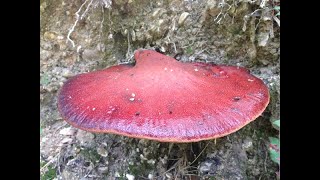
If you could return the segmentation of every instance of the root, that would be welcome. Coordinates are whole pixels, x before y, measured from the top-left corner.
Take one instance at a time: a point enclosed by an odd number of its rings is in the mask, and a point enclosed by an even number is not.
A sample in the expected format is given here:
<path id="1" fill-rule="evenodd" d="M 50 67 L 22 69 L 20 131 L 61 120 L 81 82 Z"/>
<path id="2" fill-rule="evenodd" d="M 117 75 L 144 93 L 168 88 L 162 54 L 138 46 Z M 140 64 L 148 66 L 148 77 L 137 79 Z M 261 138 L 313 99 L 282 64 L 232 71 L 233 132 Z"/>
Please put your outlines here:
<path id="1" fill-rule="evenodd" d="M 76 20 L 71 28 L 68 33 L 67 38 L 67 43 L 68 41 L 71 42 L 72 46 L 75 47 L 75 43 L 74 42 L 70 37 L 70 36 L 74 30 L 76 25 L 77 25 L 78 21 L 84 19 L 82 18 L 86 16 L 85 15 L 90 7 L 93 1 L 94 0 L 91 0 L 84 12 L 83 11 L 82 15 L 79 15 L 79 14 L 83 7 L 88 1 L 89 0 L 85 0 L 85 2 L 80 6 L 79 10 L 75 13 L 76 17 Z"/>

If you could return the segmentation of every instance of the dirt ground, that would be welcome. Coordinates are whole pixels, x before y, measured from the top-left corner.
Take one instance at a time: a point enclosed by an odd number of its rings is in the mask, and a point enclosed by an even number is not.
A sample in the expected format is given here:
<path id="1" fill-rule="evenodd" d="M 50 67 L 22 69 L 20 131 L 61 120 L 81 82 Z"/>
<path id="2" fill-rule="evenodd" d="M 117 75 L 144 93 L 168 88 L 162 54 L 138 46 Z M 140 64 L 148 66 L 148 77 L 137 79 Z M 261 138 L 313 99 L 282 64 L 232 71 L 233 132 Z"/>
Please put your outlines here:
<path id="1" fill-rule="evenodd" d="M 268 137 L 276 137 L 279 133 L 271 125 L 271 121 L 279 119 L 280 99 L 280 24 L 275 20 L 273 7 L 278 1 L 266 1 L 228 0 L 162 0 L 158 1 L 138 0 L 121 0 L 117 1 L 103 0 L 81 0 L 69 1 L 59 0 L 55 1 L 41 0 L 40 11 L 40 64 L 41 68 L 40 77 L 40 164 L 41 180 L 54 179 L 74 180 L 99 179 L 213 179 L 217 180 L 276 179 L 276 173 L 279 169 L 278 165 L 271 161 L 268 150 L 269 142 Z M 216 64 L 224 64 L 242 66 L 248 68 L 252 74 L 262 79 L 270 89 L 271 101 L 265 112 L 257 119 L 237 132 L 222 138 L 194 143 L 162 143 L 154 141 L 130 138 L 118 135 L 89 133 L 70 126 L 62 119 L 57 110 L 57 92 L 67 79 L 77 74 L 105 68 L 116 64 L 134 61 L 133 52 L 139 48 L 156 49 L 183 62 L 212 62 Z"/>

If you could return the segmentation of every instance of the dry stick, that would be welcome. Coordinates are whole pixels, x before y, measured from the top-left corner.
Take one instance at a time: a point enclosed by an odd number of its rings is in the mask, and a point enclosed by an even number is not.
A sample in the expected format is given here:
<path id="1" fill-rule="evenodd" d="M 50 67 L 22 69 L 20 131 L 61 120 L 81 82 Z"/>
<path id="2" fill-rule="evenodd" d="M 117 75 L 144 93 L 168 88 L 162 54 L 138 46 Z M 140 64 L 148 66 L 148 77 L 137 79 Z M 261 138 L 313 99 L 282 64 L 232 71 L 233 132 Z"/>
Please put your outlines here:
<path id="1" fill-rule="evenodd" d="M 132 59 L 134 55 L 131 53 L 130 38 L 130 32 L 128 32 L 127 36 L 128 46 L 126 47 L 128 47 L 126 55 L 127 60 L 126 58 L 126 62 L 127 64 L 130 60 L 131 59 Z"/>
<path id="2" fill-rule="evenodd" d="M 100 25 L 100 35 L 99 33 L 100 39 L 99 37 L 100 40 L 100 44 L 101 42 L 103 33 L 103 29 L 104 17 L 104 10 L 103 6 L 101 6 L 102 10 L 102 14 L 103 18 Z"/>
<path id="3" fill-rule="evenodd" d="M 59 153 L 48 162 L 41 168 L 40 169 L 40 173 L 42 171 L 49 165 L 60 155 L 60 150 Z"/>
<path id="4" fill-rule="evenodd" d="M 265 172 L 267 172 L 266 163 L 268 156 L 268 150 L 264 151 L 266 152 L 265 155 L 264 168 Z"/>
<path id="5" fill-rule="evenodd" d="M 171 43 L 170 37 L 173 33 L 175 30 L 175 24 L 176 16 L 174 16 L 172 21 L 173 23 L 171 30 L 170 28 L 168 35 L 167 33 L 167 38 L 169 42 L 169 43 L 173 44 L 175 52 L 176 54 L 177 52 L 176 45 L 174 41 L 172 42 Z"/>
<path id="6" fill-rule="evenodd" d="M 208 146 L 210 142 L 207 143 L 207 144 L 199 154 L 193 161 L 191 164 L 188 165 L 190 166 L 197 160 L 207 147 Z"/>
<path id="7" fill-rule="evenodd" d="M 280 20 L 275 16 L 273 16 L 274 21 L 275 20 L 279 27 L 280 27 Z"/>

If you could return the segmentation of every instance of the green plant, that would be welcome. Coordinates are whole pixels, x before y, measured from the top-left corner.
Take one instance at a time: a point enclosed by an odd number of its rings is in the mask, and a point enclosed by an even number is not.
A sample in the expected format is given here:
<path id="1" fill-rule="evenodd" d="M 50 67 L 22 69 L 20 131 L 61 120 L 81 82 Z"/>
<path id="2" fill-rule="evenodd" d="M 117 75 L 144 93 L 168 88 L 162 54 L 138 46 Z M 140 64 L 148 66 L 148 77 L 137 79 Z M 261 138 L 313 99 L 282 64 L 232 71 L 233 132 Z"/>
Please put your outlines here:
<path id="1" fill-rule="evenodd" d="M 280 167 L 280 139 L 277 137 L 269 137 L 270 144 L 269 145 L 269 151 L 272 162 L 273 161 L 279 165 Z M 280 133 L 280 120 L 276 120 L 272 122 L 273 127 L 277 129 Z M 279 178 L 280 173 L 280 169 L 279 172 L 276 173 Z M 280 138 L 280 135 L 279 136 Z"/>
<path id="2" fill-rule="evenodd" d="M 48 74 L 44 74 L 40 79 L 40 83 L 41 85 L 45 85 L 49 84 L 50 80 Z"/>
<path id="3" fill-rule="evenodd" d="M 192 47 L 189 46 L 186 50 L 187 55 L 188 54 L 192 54 L 193 52 L 193 51 Z"/>
<path id="4" fill-rule="evenodd" d="M 278 13 L 273 16 L 280 16 L 280 6 L 276 6 L 272 9 L 276 10 L 274 11 Z"/>
<path id="5" fill-rule="evenodd" d="M 275 162 L 280 165 L 280 140 L 277 138 L 273 137 L 269 137 L 270 142 L 269 149 L 271 160 Z"/>
<path id="6" fill-rule="evenodd" d="M 41 178 L 39 179 L 44 180 L 51 180 L 55 178 L 56 176 L 56 171 L 54 167 L 53 169 L 53 167 L 49 165 L 48 167 L 47 165 L 47 171 L 43 174 L 41 174 Z M 40 167 L 43 166 L 43 163 L 40 163 Z"/>

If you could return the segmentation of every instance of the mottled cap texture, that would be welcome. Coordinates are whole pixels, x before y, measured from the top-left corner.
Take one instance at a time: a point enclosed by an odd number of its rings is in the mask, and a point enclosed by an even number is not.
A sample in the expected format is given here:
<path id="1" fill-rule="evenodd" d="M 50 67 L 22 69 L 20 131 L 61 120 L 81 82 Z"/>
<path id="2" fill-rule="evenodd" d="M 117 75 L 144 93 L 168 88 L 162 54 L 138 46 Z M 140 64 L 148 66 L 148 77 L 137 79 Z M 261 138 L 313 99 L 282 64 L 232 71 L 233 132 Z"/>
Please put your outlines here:
<path id="1" fill-rule="evenodd" d="M 184 63 L 152 50 L 137 50 L 134 56 L 136 61 L 136 65 L 118 65 L 101 70 L 78 75 L 65 82 L 58 95 L 58 107 L 62 116 L 67 122 L 76 127 L 90 132 L 111 133 L 137 138 L 149 139 L 164 142 L 193 142 L 221 137 L 237 131 L 262 114 L 269 102 L 269 91 L 263 81 L 250 74 L 248 70 L 240 67 L 216 65 L 201 63 Z"/>

